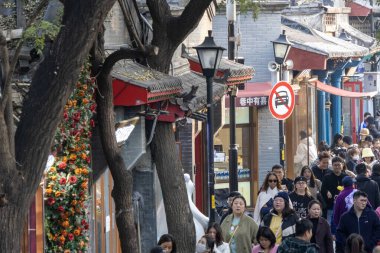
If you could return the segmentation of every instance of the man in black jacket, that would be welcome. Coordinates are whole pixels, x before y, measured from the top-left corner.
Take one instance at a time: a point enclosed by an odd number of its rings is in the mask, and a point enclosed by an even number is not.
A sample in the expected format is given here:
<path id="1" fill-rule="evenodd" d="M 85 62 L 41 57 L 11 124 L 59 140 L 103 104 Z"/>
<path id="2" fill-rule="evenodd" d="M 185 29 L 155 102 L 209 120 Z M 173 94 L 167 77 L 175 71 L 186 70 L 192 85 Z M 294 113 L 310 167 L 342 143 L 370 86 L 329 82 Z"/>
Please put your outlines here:
<path id="1" fill-rule="evenodd" d="M 356 191 L 353 196 L 353 205 L 350 210 L 342 215 L 337 230 L 336 253 L 343 253 L 344 251 L 346 240 L 349 235 L 353 233 L 359 234 L 363 237 L 365 244 L 365 249 L 368 253 L 372 252 L 372 250 L 380 240 L 380 222 L 379 218 L 373 210 L 367 205 L 368 201 L 367 194 L 362 191 Z"/>
<path id="2" fill-rule="evenodd" d="M 376 182 L 378 185 L 380 189 L 380 164 L 378 163 L 376 164 L 374 164 L 372 168 L 372 174 L 370 178 Z"/>
<path id="3" fill-rule="evenodd" d="M 356 178 L 356 185 L 358 190 L 360 190 L 364 192 L 368 195 L 368 199 L 371 206 L 375 209 L 379 206 L 380 206 L 380 193 L 378 184 L 373 180 L 370 179 L 367 175 L 367 168 L 365 164 L 361 163 L 356 166 L 356 171 L 358 174 Z"/>
<path id="4" fill-rule="evenodd" d="M 331 157 L 329 152 L 325 151 L 322 151 L 318 156 L 318 161 L 319 161 L 318 165 L 313 166 L 312 169 L 313 172 L 316 178 L 320 180 L 322 182 L 324 176 L 325 176 L 331 173 L 332 172 L 330 168 L 329 170 L 329 164 Z"/>
<path id="5" fill-rule="evenodd" d="M 342 181 L 345 176 L 348 176 L 343 172 L 344 160 L 337 156 L 332 159 L 333 172 L 323 177 L 322 181 L 321 194 L 326 203 L 326 207 L 323 211 L 323 217 L 327 219 L 330 224 L 331 218 L 334 205 L 334 200 L 339 194 L 338 186 L 343 186 Z"/>
<path id="6" fill-rule="evenodd" d="M 281 184 L 284 191 L 288 192 L 292 192 L 294 188 L 294 185 L 292 180 L 288 178 L 285 177 L 285 170 L 282 165 L 278 164 L 276 164 L 272 166 L 272 173 L 273 171 L 276 175 Z"/>

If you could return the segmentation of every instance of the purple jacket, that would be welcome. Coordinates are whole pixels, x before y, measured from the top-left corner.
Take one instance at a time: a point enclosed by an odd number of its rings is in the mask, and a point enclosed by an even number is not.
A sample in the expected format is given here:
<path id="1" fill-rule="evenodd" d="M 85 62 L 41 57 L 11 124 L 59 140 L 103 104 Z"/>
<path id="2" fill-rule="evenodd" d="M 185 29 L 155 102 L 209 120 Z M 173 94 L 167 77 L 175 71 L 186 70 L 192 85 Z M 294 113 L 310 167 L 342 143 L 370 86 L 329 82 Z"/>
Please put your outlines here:
<path id="1" fill-rule="evenodd" d="M 337 227 L 338 226 L 341 215 L 348 210 L 350 209 L 346 207 L 346 202 L 345 198 L 352 192 L 356 189 L 353 188 L 353 186 L 347 186 L 340 192 L 335 201 L 334 210 L 334 223 Z"/>

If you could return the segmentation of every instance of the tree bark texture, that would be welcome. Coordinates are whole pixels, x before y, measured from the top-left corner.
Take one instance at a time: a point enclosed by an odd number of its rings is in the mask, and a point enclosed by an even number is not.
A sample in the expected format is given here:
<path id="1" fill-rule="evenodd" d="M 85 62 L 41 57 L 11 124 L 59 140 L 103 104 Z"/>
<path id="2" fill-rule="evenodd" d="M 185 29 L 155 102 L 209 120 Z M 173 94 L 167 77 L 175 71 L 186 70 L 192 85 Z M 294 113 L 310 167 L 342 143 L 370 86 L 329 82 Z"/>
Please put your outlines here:
<path id="1" fill-rule="evenodd" d="M 156 164 L 158 176 L 161 184 L 169 232 L 175 236 L 177 242 L 178 252 L 191 253 L 195 252 L 195 231 L 194 224 L 187 199 L 186 190 L 182 169 L 176 149 L 174 134 L 172 130 L 171 124 L 159 122 L 157 126 L 154 139 L 152 145 L 152 155 Z M 147 0 L 147 4 L 153 20 L 153 38 L 151 44 L 160 48 L 157 56 L 152 56 L 148 58 L 149 65 L 153 68 L 168 74 L 173 55 L 176 49 L 197 26 L 202 18 L 205 11 L 213 0 L 191 0 L 187 5 L 181 15 L 177 17 L 172 16 L 170 10 L 169 6 L 166 0 Z"/>
<path id="2" fill-rule="evenodd" d="M 155 136 L 151 145 L 153 158 L 157 167 L 157 171 L 161 186 L 166 215 L 168 226 L 168 232 L 175 237 L 177 245 L 177 252 L 188 253 L 193 253 L 195 250 L 195 228 L 193 219 L 188 200 L 185 182 L 181 164 L 178 157 L 178 152 L 176 148 L 174 134 L 171 123 L 159 122 L 156 127 L 155 132 Z"/>
<path id="3" fill-rule="evenodd" d="M 57 126 L 62 118 L 63 108 L 77 81 L 81 69 L 90 49 L 98 30 L 116 0 L 65 0 L 64 5 L 64 11 L 62 27 L 54 43 L 33 77 L 29 93 L 23 105 L 23 112 L 15 136 L 15 150 L 11 151 L 8 139 L 11 133 L 6 125 L 3 111 L 0 112 L 0 206 L 0 246 L 1 252 L 20 252 L 20 248 L 24 222 L 30 205 L 41 179 Z M 17 157 L 12 156 L 13 151 Z"/>
<path id="4" fill-rule="evenodd" d="M 114 183 L 112 194 L 115 204 L 115 212 L 116 222 L 118 229 L 121 248 L 123 253 L 138 253 L 137 234 L 134 218 L 132 197 L 133 189 L 133 178 L 132 171 L 127 170 L 121 151 L 117 144 L 115 133 L 115 120 L 114 116 L 112 80 L 110 74 L 113 66 L 119 59 L 130 58 L 134 58 L 142 53 L 136 50 L 131 50 L 117 51 L 111 55 L 102 63 L 105 57 L 104 50 L 103 30 L 98 35 L 97 39 L 92 50 L 93 73 L 99 73 L 97 80 L 99 93 L 96 99 L 98 107 L 98 119 L 101 141 L 106 160 L 110 169 Z"/>

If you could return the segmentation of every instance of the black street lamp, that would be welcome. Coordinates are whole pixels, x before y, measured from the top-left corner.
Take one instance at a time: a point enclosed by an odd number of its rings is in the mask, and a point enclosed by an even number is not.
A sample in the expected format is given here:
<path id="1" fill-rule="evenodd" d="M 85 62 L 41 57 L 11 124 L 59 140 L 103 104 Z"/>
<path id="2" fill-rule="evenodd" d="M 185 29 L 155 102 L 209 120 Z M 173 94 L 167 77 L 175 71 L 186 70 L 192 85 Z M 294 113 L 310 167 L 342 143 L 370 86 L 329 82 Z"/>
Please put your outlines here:
<path id="1" fill-rule="evenodd" d="M 213 136 L 214 132 L 213 125 L 213 78 L 217 69 L 219 68 L 219 66 L 223 52 L 225 49 L 216 45 L 212 36 L 212 31 L 208 31 L 208 36 L 201 45 L 194 47 L 196 49 L 199 60 L 202 70 L 203 74 L 206 78 L 207 88 L 207 125 L 206 129 L 207 133 L 207 170 L 208 174 L 209 206 L 209 222 L 210 224 L 215 221 L 215 195 L 214 186 L 215 182 L 214 173 L 214 151 Z"/>
<path id="2" fill-rule="evenodd" d="M 274 54 L 275 60 L 275 62 L 281 65 L 283 64 L 290 50 L 292 44 L 290 43 L 285 34 L 285 30 L 283 30 L 283 33 L 274 41 L 272 41 L 273 45 Z M 280 78 L 281 80 L 281 75 Z"/>
<path id="3" fill-rule="evenodd" d="M 283 33 L 274 41 L 272 41 L 273 45 L 274 54 L 275 62 L 280 65 L 279 66 L 279 78 L 281 81 L 282 77 L 282 68 L 289 52 L 292 44 L 290 43 L 285 34 L 285 30 L 283 30 Z M 283 120 L 279 120 L 279 135 L 280 157 L 280 163 L 283 167 L 284 166 L 285 156 L 285 151 L 284 130 L 284 124 Z"/>

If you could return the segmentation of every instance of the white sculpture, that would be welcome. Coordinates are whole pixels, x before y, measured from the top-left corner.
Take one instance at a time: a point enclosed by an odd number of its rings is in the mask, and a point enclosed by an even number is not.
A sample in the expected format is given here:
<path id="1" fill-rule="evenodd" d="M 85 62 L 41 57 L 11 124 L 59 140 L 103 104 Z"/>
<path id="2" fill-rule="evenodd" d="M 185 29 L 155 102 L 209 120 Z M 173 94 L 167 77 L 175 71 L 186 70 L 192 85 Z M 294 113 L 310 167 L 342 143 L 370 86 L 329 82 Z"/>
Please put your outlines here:
<path id="1" fill-rule="evenodd" d="M 196 240 L 198 241 L 204 234 L 208 224 L 209 218 L 199 211 L 195 204 L 193 203 L 192 199 L 192 195 L 194 192 L 195 188 L 194 184 L 191 180 L 189 174 L 184 174 L 184 176 L 187 192 L 189 203 L 190 209 L 192 213 L 196 232 Z M 162 235 L 168 233 L 165 210 L 162 196 L 157 209 L 157 233 L 158 239 Z"/>

